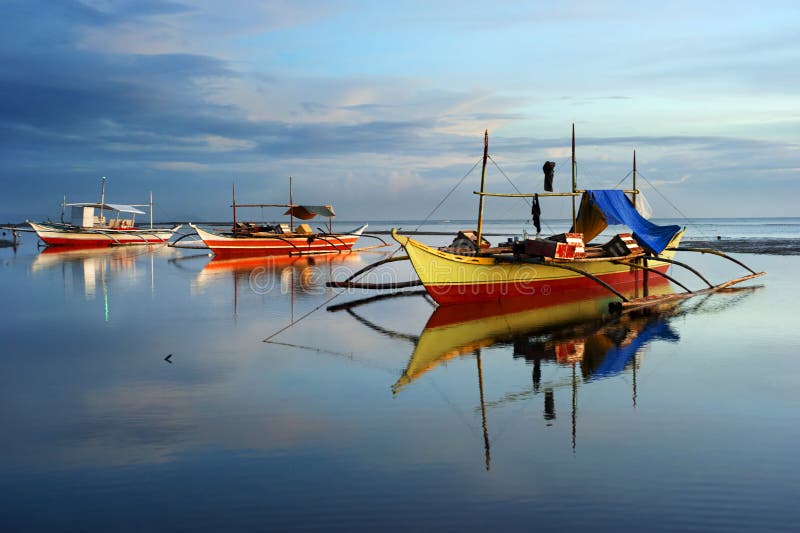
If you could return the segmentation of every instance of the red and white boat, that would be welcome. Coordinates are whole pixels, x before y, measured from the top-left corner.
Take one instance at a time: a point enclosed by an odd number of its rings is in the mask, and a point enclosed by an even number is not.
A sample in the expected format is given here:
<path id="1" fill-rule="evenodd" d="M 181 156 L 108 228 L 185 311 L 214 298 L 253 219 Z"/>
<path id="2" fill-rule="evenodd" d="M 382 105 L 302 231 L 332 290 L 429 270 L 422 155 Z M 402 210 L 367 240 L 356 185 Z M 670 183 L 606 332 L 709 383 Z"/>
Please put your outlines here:
<path id="1" fill-rule="evenodd" d="M 194 224 L 189 224 L 197 233 L 208 248 L 220 257 L 255 256 L 295 256 L 311 254 L 338 253 L 350 251 L 366 228 L 366 224 L 350 232 L 344 233 L 334 233 L 321 231 L 313 232 L 307 224 L 301 224 L 294 228 L 288 224 L 279 224 L 272 226 L 255 225 L 251 223 L 244 226 L 234 226 L 234 230 L 229 232 L 221 232 L 204 229 Z M 329 206 L 296 206 L 306 209 L 313 207 L 331 207 Z"/>
<path id="2" fill-rule="evenodd" d="M 286 204 L 237 204 L 234 186 L 232 203 L 233 213 L 233 225 L 230 231 L 219 231 L 204 229 L 194 224 L 189 223 L 207 247 L 220 257 L 267 256 L 297 256 L 302 255 L 349 252 L 367 227 L 367 223 L 347 233 L 333 233 L 332 228 L 332 219 L 336 216 L 331 205 L 301 205 L 292 203 L 291 185 L 292 181 L 290 176 L 290 202 Z M 284 215 L 289 217 L 289 223 L 275 223 L 269 224 L 237 221 L 237 208 L 286 208 Z M 303 221 L 312 219 L 319 215 L 328 218 L 328 229 L 318 228 L 315 232 L 308 224 L 302 223 L 295 225 L 295 218 Z"/>
<path id="3" fill-rule="evenodd" d="M 27 221 L 42 241 L 49 246 L 102 247 L 122 245 L 162 244 L 167 242 L 181 226 L 179 225 L 171 229 L 157 228 L 142 228 L 135 226 L 132 218 L 120 218 L 120 214 L 145 214 L 131 205 L 111 204 L 97 204 L 84 203 L 67 205 L 77 209 L 80 222 L 74 223 L 58 222 L 36 223 Z M 95 209 L 116 214 L 115 218 L 107 220 L 105 215 L 93 215 Z"/>
<path id="4" fill-rule="evenodd" d="M 104 176 L 100 202 L 63 203 L 61 222 L 36 223 L 27 221 L 42 241 L 49 246 L 96 247 L 106 247 L 119 245 L 163 244 L 168 242 L 181 225 L 170 228 L 154 228 L 152 220 L 152 194 L 149 204 L 137 204 L 131 205 L 105 203 L 105 178 Z M 148 207 L 150 211 L 149 228 L 136 227 L 135 216 L 147 214 L 138 207 Z M 68 207 L 70 218 L 69 222 L 63 221 Z"/>

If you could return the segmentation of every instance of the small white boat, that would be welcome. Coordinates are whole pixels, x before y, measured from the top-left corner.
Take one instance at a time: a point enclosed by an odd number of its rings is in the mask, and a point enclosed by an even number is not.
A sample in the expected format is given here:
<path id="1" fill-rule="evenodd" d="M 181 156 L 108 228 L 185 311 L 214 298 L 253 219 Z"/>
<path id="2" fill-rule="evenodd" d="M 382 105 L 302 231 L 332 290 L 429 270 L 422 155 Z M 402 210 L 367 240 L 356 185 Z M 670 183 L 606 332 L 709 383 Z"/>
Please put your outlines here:
<path id="1" fill-rule="evenodd" d="M 149 204 L 116 204 L 106 203 L 104 198 L 105 180 L 104 176 L 100 202 L 63 203 L 61 222 L 52 222 L 38 223 L 27 221 L 42 241 L 49 246 L 98 247 L 121 245 L 151 244 L 166 243 L 182 225 L 171 228 L 154 228 L 152 221 L 152 194 Z M 149 228 L 136 227 L 135 216 L 147 214 L 139 207 L 148 207 L 150 212 Z M 70 218 L 68 222 L 64 220 L 68 207 Z"/>

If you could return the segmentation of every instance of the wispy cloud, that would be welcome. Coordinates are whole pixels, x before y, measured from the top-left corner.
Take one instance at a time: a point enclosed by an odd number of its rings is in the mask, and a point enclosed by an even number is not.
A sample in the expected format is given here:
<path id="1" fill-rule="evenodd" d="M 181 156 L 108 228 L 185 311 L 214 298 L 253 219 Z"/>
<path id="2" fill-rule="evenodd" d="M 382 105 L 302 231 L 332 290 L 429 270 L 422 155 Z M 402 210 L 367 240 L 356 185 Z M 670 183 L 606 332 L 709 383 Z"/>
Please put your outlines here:
<path id="1" fill-rule="evenodd" d="M 461 8 L 453 21 L 448 5 L 430 6 L 421 18 L 413 2 L 390 10 L 368 2 L 292 2 L 70 1 L 54 3 L 9 1 L 0 22 L 0 174 L 15 183 L 0 202 L 0 212 L 40 211 L 50 204 L 40 197 L 51 185 L 81 187 L 83 180 L 107 173 L 128 177 L 126 188 L 162 186 L 161 199 L 177 202 L 176 212 L 212 205 L 222 187 L 213 180 L 236 180 L 264 191 L 291 172 L 333 201 L 335 178 L 355 183 L 338 203 L 355 217 L 386 216 L 386 196 L 398 198 L 392 216 L 414 216 L 425 208 L 407 190 L 426 198 L 442 194 L 471 166 L 481 150 L 483 129 L 490 129 L 490 151 L 507 172 L 531 179 L 546 158 L 558 161 L 557 172 L 569 171 L 569 123 L 577 122 L 581 180 L 611 184 L 629 172 L 632 150 L 638 150 L 643 170 L 684 198 L 699 184 L 745 186 L 755 176 L 778 180 L 795 168 L 800 120 L 791 90 L 798 78 L 793 59 L 798 48 L 778 13 L 730 12 L 709 29 L 713 43 L 694 34 L 698 23 L 692 14 L 664 5 L 650 14 L 611 3 L 568 2 L 549 7 L 506 1 L 493 14 Z M 635 24 L 656 17 L 662 22 L 642 33 Z M 465 210 L 475 198 L 453 199 L 453 211 Z M 580 33 L 592 46 L 577 46 L 568 36 Z M 189 196 L 182 192 L 191 179 L 198 183 Z M 605 31 L 625 22 L 629 31 Z M 40 183 L 34 193 L 20 183 Z M 797 12 L 787 7 L 786 20 Z"/>

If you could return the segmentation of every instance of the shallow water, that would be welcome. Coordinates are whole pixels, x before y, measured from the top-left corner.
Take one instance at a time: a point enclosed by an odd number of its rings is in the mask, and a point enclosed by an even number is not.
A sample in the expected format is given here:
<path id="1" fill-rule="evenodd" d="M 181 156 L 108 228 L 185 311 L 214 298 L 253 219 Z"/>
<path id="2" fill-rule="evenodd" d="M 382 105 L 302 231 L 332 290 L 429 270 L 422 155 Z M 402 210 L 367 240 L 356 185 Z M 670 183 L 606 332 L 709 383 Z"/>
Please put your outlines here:
<path id="1" fill-rule="evenodd" d="M 0 327 L 4 348 L 0 363 L 0 527 L 9 531 L 376 529 L 470 530 L 491 528 L 627 530 L 787 530 L 795 528 L 800 460 L 798 325 L 793 306 L 800 295 L 794 279 L 800 258 L 747 254 L 736 256 L 769 275 L 745 284 L 757 288 L 694 298 L 660 314 L 615 321 L 604 314 L 608 298 L 588 301 L 573 298 L 545 310 L 436 310 L 424 296 L 404 296 L 333 312 L 325 308 L 376 294 L 367 290 L 339 293 L 323 285 L 387 255 L 393 248 L 340 257 L 279 261 L 219 262 L 196 250 L 126 248 L 103 252 L 41 253 L 27 236 L 20 250 L 0 249 L 0 291 L 5 311 Z M 694 233 L 755 238 L 772 234 L 767 224 L 710 222 Z M 743 274 L 740 268 L 715 256 L 682 254 L 716 283 Z M 375 273 L 376 279 L 411 279 L 409 268 L 393 262 Z M 673 273 L 697 289 L 703 284 L 685 274 Z M 486 231 L 518 231 L 497 222 Z M 800 237 L 779 224 L 783 237 Z"/>

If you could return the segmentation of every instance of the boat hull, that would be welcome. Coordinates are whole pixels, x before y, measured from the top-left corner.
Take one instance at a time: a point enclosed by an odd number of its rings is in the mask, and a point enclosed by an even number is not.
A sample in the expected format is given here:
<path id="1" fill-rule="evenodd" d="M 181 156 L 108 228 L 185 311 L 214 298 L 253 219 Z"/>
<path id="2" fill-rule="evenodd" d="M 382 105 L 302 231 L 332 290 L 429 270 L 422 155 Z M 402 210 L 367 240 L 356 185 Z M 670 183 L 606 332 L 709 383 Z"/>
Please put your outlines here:
<path id="1" fill-rule="evenodd" d="M 523 298 L 539 300 L 543 306 L 559 300 L 560 295 L 577 290 L 592 293 L 600 293 L 609 291 L 594 280 L 582 274 L 558 267 L 558 263 L 545 263 L 501 262 L 492 257 L 462 256 L 441 251 L 395 233 L 394 238 L 404 247 L 419 278 L 430 295 L 439 305 L 448 305 L 483 302 L 496 302 L 512 298 Z M 572 268 L 576 268 L 601 280 L 620 292 L 626 292 L 642 284 L 645 278 L 655 278 L 657 274 L 647 273 L 642 269 L 615 263 L 616 258 L 602 261 L 571 261 L 563 263 Z M 650 258 L 647 265 L 664 273 L 669 267 L 669 263 Z M 664 252 L 663 257 L 670 259 L 674 252 Z M 682 233 L 672 243 L 677 246 Z"/>
<path id="2" fill-rule="evenodd" d="M 161 230 L 139 229 L 113 230 L 82 230 L 78 228 L 68 230 L 43 224 L 28 222 L 35 231 L 39 239 L 49 246 L 61 246 L 94 248 L 107 247 L 119 245 L 135 245 L 162 244 L 168 242 L 177 228 Z"/>
<path id="3" fill-rule="evenodd" d="M 234 237 L 205 230 L 195 225 L 189 225 L 195 230 L 206 245 L 217 257 L 278 256 L 305 255 L 312 254 L 338 253 L 350 251 L 363 232 L 365 226 L 352 233 L 342 234 L 298 236 L 292 235 L 283 236 L 277 235 L 252 237 L 238 236 Z"/>

